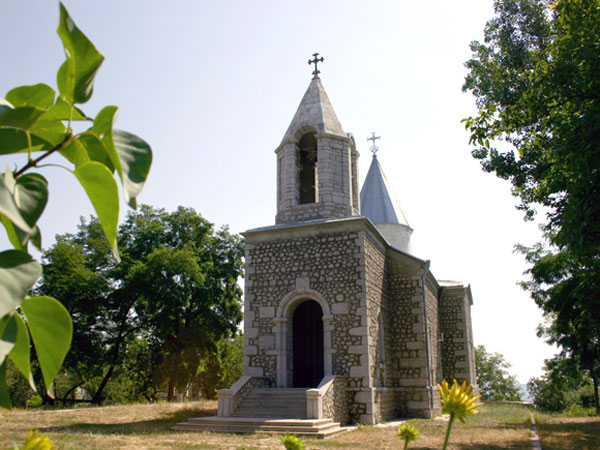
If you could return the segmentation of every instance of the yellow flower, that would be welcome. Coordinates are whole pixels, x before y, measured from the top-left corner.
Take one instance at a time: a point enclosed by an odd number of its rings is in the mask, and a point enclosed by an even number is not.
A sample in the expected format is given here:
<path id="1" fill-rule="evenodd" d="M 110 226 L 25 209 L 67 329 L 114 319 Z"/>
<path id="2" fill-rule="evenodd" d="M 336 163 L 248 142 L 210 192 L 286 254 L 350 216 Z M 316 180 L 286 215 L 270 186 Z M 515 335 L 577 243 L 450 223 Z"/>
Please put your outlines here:
<path id="1" fill-rule="evenodd" d="M 405 449 L 407 448 L 409 443 L 417 439 L 421 435 L 417 428 L 406 423 L 405 423 L 399 427 L 397 435 L 398 436 L 405 441 Z"/>
<path id="2" fill-rule="evenodd" d="M 474 403 L 482 397 L 480 395 L 473 397 L 473 389 L 471 385 L 467 385 L 466 380 L 460 385 L 455 379 L 450 389 L 446 380 L 442 380 L 442 384 L 437 384 L 440 391 L 442 406 L 442 412 L 450 414 L 464 423 L 466 417 L 477 413 L 476 408 L 483 405 L 483 403 Z"/>
<path id="3" fill-rule="evenodd" d="M 51 442 L 48 436 L 44 435 L 38 435 L 40 430 L 30 430 L 26 439 L 24 445 L 21 450 L 55 450 L 56 446 Z"/>

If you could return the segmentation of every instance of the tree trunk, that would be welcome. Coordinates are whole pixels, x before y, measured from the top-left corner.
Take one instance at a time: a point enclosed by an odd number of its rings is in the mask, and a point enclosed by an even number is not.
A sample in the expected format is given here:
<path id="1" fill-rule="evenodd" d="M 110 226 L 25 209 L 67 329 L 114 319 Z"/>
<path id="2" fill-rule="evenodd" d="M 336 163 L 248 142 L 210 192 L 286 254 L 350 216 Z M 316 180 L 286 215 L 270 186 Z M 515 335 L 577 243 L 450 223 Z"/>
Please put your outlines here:
<path id="1" fill-rule="evenodd" d="M 102 394 L 103 390 L 108 382 L 114 371 L 115 367 L 111 366 L 107 372 L 98 388 L 91 401 L 92 404 L 99 404 L 101 401 Z"/>
<path id="2" fill-rule="evenodd" d="M 600 411 L 599 390 L 599 383 L 598 376 L 593 375 L 592 377 L 594 389 L 594 399 L 595 405 L 596 415 L 600 416 Z"/>
<path id="3" fill-rule="evenodd" d="M 167 397 L 168 402 L 172 402 L 174 401 L 175 393 L 175 386 L 173 382 L 169 381 L 168 388 L 168 399 Z"/>

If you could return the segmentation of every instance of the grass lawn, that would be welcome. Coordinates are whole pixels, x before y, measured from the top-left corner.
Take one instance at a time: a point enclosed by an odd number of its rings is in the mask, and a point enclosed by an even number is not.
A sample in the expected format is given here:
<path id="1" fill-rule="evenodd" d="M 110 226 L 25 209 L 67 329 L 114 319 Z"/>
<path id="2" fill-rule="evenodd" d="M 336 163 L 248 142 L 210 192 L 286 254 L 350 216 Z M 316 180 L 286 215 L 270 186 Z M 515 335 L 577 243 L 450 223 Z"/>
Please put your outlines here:
<path id="1" fill-rule="evenodd" d="M 0 449 L 10 448 L 13 442 L 22 443 L 29 429 L 37 428 L 49 436 L 59 449 L 111 449 L 233 449 L 240 450 L 263 449 L 282 449 L 278 436 L 257 434 L 243 435 L 197 432 L 178 432 L 170 430 L 171 425 L 193 416 L 216 415 L 216 402 L 196 402 L 179 404 L 136 405 L 49 411 L 13 410 L 0 412 Z M 459 422 L 454 425 L 450 440 L 452 449 L 525 449 L 530 450 L 529 431 L 529 411 L 523 407 L 507 405 L 486 405 L 480 409 L 480 414 L 470 417 L 465 425 Z M 600 449 L 600 418 L 577 418 L 536 414 L 537 425 L 544 450 L 585 449 Z M 396 427 L 360 426 L 356 431 L 345 433 L 326 440 L 305 439 L 307 449 L 323 449 L 350 448 L 383 450 L 402 448 L 402 443 L 396 435 Z M 409 449 L 441 449 L 447 422 L 443 418 L 434 420 L 410 420 L 421 431 L 421 436 Z"/>

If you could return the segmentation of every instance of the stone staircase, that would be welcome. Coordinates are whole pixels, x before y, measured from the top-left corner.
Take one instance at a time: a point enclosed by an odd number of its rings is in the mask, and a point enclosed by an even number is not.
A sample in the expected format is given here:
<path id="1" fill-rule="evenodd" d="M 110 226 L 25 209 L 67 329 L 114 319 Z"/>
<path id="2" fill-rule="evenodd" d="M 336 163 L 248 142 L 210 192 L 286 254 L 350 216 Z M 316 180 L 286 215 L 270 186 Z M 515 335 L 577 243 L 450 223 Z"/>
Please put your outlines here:
<path id="1" fill-rule="evenodd" d="M 306 389 L 296 388 L 253 388 L 246 396 L 233 414 L 233 417 L 251 417 L 288 419 L 305 419 L 307 411 L 306 400 Z"/>
<path id="2" fill-rule="evenodd" d="M 187 431 L 205 431 L 235 433 L 269 433 L 278 434 L 289 433 L 304 436 L 311 436 L 323 438 L 355 428 L 353 427 L 342 427 L 331 418 L 313 419 L 307 419 L 306 389 L 253 388 L 245 397 L 231 417 L 221 417 L 217 416 L 190 418 L 186 423 L 178 423 L 173 429 Z"/>

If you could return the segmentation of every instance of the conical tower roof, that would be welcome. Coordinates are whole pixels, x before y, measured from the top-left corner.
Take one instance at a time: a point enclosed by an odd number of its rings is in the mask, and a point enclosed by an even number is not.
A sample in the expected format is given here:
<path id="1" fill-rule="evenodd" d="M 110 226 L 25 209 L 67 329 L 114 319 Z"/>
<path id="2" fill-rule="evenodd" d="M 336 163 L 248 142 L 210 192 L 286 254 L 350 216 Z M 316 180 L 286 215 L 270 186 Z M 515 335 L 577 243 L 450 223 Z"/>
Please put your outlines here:
<path id="1" fill-rule="evenodd" d="M 362 187 L 360 195 L 362 215 L 367 217 L 375 224 L 399 224 L 409 226 L 406 216 L 399 205 L 393 194 L 388 181 L 377 159 L 376 155 L 373 155 L 372 162 Z"/>
<path id="2" fill-rule="evenodd" d="M 409 224 L 405 214 L 394 196 L 388 181 L 374 153 L 372 162 L 366 177 L 360 194 L 361 208 L 361 214 L 369 218 L 376 227 L 386 239 L 391 246 L 408 253 L 412 253 L 410 238 L 413 231 Z"/>
<path id="3" fill-rule="evenodd" d="M 319 77 L 314 77 L 311 81 L 309 86 L 302 99 L 294 117 L 287 130 L 281 143 L 294 140 L 297 132 L 305 126 L 309 126 L 316 129 L 317 134 L 332 134 L 347 137 L 326 93 Z"/>

